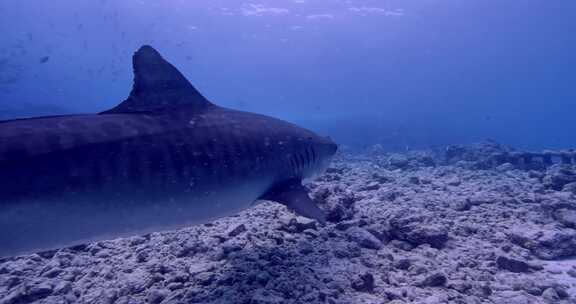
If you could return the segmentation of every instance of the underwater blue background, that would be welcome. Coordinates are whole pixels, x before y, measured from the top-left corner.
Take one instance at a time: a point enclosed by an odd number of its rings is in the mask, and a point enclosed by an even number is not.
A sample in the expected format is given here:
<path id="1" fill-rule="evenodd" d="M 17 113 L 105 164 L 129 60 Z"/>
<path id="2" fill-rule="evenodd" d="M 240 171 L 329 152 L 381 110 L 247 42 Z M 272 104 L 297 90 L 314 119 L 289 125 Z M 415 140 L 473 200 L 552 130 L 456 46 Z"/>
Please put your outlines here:
<path id="1" fill-rule="evenodd" d="M 143 44 L 151 44 L 187 76 L 206 97 L 219 105 L 272 115 L 304 125 L 331 136 L 341 144 L 361 148 L 380 143 L 390 151 L 469 142 L 490 138 L 521 148 L 532 149 L 576 147 L 576 1 L 498 0 L 394 0 L 388 1 L 278 0 L 274 1 L 156 0 L 54 0 L 0 1 L 0 118 L 36 115 L 102 111 L 116 105 L 128 95 L 132 83 L 131 54 Z"/>

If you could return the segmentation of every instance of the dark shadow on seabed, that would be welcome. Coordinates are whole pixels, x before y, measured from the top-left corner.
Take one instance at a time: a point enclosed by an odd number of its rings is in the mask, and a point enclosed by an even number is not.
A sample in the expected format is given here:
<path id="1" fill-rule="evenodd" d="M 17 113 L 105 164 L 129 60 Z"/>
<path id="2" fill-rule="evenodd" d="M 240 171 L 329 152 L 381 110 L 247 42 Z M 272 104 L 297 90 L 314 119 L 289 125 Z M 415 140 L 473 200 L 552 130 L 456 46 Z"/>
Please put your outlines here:
<path id="1" fill-rule="evenodd" d="M 329 286 L 334 280 L 328 271 L 331 254 L 328 232 L 324 228 L 316 229 L 316 223 L 307 221 L 304 225 L 293 220 L 263 232 L 252 231 L 239 238 L 216 237 L 219 247 L 209 253 L 210 266 L 200 265 L 198 270 L 209 270 L 191 275 L 190 280 L 193 287 L 171 295 L 165 303 L 326 303 L 331 293 Z M 306 235 L 305 239 L 298 239 L 289 234 L 300 233 Z"/>

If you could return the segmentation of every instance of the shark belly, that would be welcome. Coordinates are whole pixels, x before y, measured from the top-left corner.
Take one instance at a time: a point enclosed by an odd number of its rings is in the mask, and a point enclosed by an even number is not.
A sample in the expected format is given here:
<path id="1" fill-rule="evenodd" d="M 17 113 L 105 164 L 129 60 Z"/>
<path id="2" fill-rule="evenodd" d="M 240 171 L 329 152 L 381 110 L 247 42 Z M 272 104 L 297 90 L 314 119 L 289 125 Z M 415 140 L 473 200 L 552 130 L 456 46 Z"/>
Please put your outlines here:
<path id="1" fill-rule="evenodd" d="M 195 186 L 202 191 L 183 191 L 177 188 L 163 193 L 153 192 L 141 192 L 137 194 L 128 192 L 118 193 L 113 189 L 91 193 L 69 194 L 56 198 L 39 198 L 10 202 L 3 202 L 0 208 L 0 257 L 18 255 L 60 248 L 90 242 L 181 228 L 190 225 L 205 223 L 220 217 L 231 215 L 251 206 L 269 186 L 271 181 L 264 179 L 214 186 L 199 184 Z"/>

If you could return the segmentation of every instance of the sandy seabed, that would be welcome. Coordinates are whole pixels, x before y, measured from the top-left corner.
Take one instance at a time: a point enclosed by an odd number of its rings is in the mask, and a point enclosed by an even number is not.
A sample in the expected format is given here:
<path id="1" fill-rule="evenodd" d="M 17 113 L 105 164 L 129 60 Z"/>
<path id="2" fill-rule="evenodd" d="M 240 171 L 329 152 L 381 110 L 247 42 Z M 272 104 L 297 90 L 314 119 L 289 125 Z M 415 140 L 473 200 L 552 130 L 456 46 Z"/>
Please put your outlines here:
<path id="1" fill-rule="evenodd" d="M 174 231 L 89 244 L 0 261 L 0 304 L 33 303 L 271 303 L 576 303 L 576 164 L 492 164 L 491 159 L 495 154 L 508 153 L 508 149 L 491 141 L 469 146 L 455 146 L 435 151 L 411 151 L 404 153 L 387 153 L 376 147 L 363 154 L 341 153 L 325 174 L 307 184 L 315 201 L 327 212 L 329 223 L 325 226 L 295 215 L 278 203 L 264 202 L 235 216 L 221 219 L 212 223 Z"/>

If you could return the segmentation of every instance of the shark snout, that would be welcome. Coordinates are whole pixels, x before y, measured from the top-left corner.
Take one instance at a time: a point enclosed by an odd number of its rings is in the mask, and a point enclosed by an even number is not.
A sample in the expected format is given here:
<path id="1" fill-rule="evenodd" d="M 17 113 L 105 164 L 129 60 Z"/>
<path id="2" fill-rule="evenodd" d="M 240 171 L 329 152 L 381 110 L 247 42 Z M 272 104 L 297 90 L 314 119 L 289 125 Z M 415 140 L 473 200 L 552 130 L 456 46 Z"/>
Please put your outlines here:
<path id="1" fill-rule="evenodd" d="M 330 151 L 331 155 L 333 155 L 337 152 L 338 148 L 338 146 L 328 135 L 326 138 L 325 136 L 326 142 L 327 147 L 328 145 L 328 150 Z"/>
<path id="2" fill-rule="evenodd" d="M 337 152 L 338 146 L 329 136 L 321 137 L 323 136 L 318 136 L 317 139 L 317 145 L 321 147 L 324 152 L 327 156 L 332 156 Z"/>
<path id="3" fill-rule="evenodd" d="M 323 173 L 329 165 L 331 160 L 337 151 L 338 147 L 337 145 L 330 137 L 316 136 L 314 142 L 314 150 L 320 155 L 316 162 L 315 169 L 313 174 Z"/>

